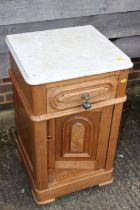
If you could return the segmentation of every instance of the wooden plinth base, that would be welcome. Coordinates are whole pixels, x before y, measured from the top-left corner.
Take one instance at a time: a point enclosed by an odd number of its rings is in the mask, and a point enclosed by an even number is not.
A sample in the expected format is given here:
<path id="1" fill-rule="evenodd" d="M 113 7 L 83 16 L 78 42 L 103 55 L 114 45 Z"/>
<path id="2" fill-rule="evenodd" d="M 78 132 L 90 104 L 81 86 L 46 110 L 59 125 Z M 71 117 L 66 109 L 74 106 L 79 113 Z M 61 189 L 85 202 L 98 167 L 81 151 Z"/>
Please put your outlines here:
<path id="1" fill-rule="evenodd" d="M 55 198 L 49 199 L 41 202 L 37 200 L 33 190 L 32 189 L 32 194 L 35 202 L 39 205 L 43 205 L 48 204 L 54 202 L 55 202 Z"/>
<path id="2" fill-rule="evenodd" d="M 35 202 L 40 205 L 43 204 L 47 204 L 55 201 L 55 198 L 71 193 L 77 191 L 93 186 L 97 185 L 101 186 L 106 184 L 110 184 L 113 181 L 112 176 L 112 171 L 114 170 L 107 170 L 103 169 L 97 170 L 85 170 L 84 172 L 80 170 L 79 173 L 77 169 L 77 172 L 75 176 L 72 175 L 67 178 L 62 179 L 61 175 L 62 171 L 59 172 L 59 169 L 58 171 L 54 169 L 54 172 L 55 176 L 51 175 L 50 174 L 51 178 L 48 184 L 48 186 L 45 190 L 41 190 L 43 191 L 37 189 L 36 186 L 33 176 L 29 167 L 29 162 L 28 164 L 27 158 L 23 149 L 17 141 L 17 150 L 19 159 L 22 160 L 24 166 L 25 166 L 29 179 L 30 182 L 32 186 L 32 191 Z M 64 169 L 66 174 L 68 173 L 68 169 Z M 54 180 L 53 183 L 51 180 Z"/>
<path id="3" fill-rule="evenodd" d="M 113 181 L 113 177 L 112 179 L 106 182 L 101 183 L 100 182 L 99 187 L 101 187 L 105 185 L 111 184 Z"/>
<path id="4" fill-rule="evenodd" d="M 63 195 L 77 191 L 93 186 L 97 185 L 101 186 L 100 184 L 104 183 L 108 184 L 112 182 L 112 171 L 107 171 L 99 170 L 98 172 L 96 171 L 90 174 L 87 174 L 87 176 L 84 176 L 79 178 L 77 177 L 73 180 L 62 183 L 56 186 L 51 186 L 47 189 L 43 191 L 38 191 L 34 189 L 33 190 L 33 195 L 35 199 L 36 203 L 41 204 L 46 204 L 55 201 L 55 198 L 59 197 Z"/>

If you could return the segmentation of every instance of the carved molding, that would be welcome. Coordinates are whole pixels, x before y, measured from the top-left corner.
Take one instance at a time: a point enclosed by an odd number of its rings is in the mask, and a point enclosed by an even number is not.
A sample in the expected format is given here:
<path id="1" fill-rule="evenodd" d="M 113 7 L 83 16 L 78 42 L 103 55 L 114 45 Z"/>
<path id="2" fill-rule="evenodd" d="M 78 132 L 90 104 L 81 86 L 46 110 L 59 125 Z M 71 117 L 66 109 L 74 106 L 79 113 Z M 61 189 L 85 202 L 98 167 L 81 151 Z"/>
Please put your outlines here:
<path id="1" fill-rule="evenodd" d="M 62 110 L 74 108 L 81 106 L 83 102 L 81 95 L 85 93 L 89 93 L 91 103 L 95 103 L 101 101 L 113 98 L 115 97 L 116 88 L 117 86 L 117 82 L 116 77 L 112 78 L 112 77 L 109 79 L 104 79 L 96 81 L 90 81 L 82 83 L 73 84 L 56 88 L 50 88 L 48 91 L 48 102 L 49 100 L 48 106 L 52 109 L 58 110 Z"/>
<path id="2" fill-rule="evenodd" d="M 63 146 L 63 157 L 90 157 L 90 146 L 92 141 L 94 137 L 94 125 L 87 117 L 83 116 L 73 116 L 65 120 L 63 127 L 63 138 L 62 142 Z"/>

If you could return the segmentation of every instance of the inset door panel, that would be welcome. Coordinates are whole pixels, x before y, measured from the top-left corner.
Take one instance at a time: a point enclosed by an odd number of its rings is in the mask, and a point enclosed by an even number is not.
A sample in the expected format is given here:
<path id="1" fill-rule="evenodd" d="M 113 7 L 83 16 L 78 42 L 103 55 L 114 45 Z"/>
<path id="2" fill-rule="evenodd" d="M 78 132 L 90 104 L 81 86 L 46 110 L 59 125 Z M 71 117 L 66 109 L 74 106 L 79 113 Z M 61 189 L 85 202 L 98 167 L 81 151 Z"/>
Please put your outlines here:
<path id="1" fill-rule="evenodd" d="M 95 158 L 95 154 L 91 154 L 94 152 L 90 149 L 93 145 L 93 140 L 94 138 L 94 143 L 96 143 L 95 136 L 95 126 L 92 119 L 89 118 L 91 117 L 84 115 L 74 115 L 64 120 L 64 125 L 62 133 L 62 146 L 63 150 L 62 153 L 62 157 L 70 157 L 68 158 L 75 157 L 73 158 L 80 157 L 84 157 L 91 158 L 91 157 Z"/>
<path id="2" fill-rule="evenodd" d="M 63 117 L 56 120 L 56 160 L 95 160 L 97 147 L 97 140 L 99 127 L 99 123 L 95 123 L 95 122 L 99 122 L 101 116 L 100 112 L 94 112 L 94 118 L 92 110 L 87 112 L 84 112 L 80 114 L 71 115 L 67 117 Z"/>
<path id="3" fill-rule="evenodd" d="M 112 114 L 113 106 L 105 107 L 105 108 L 87 111 L 77 114 L 75 114 L 53 120 L 53 129 L 49 129 L 50 133 L 49 135 L 53 137 L 49 144 L 48 148 L 50 148 L 48 152 L 50 154 L 49 157 L 51 161 L 51 153 L 50 149 L 55 151 L 55 159 L 50 167 L 48 163 L 48 168 L 79 168 L 86 169 L 103 168 L 105 163 L 106 154 L 107 146 L 109 138 L 109 133 Z M 52 123 L 52 119 L 50 122 Z"/>

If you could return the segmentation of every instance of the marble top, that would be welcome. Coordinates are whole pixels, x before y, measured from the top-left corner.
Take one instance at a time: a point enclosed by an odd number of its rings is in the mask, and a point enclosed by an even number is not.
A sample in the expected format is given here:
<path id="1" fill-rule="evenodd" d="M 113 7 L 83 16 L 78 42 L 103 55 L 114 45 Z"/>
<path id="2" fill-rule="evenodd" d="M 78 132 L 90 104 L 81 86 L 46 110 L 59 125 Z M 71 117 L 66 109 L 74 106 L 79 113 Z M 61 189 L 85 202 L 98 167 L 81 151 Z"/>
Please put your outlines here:
<path id="1" fill-rule="evenodd" d="M 133 65 L 129 57 L 125 54 L 113 44 L 103 35 L 91 25 L 83 26 L 67 28 L 33 32 L 29 33 L 25 33 L 12 35 L 8 35 L 6 39 L 7 44 L 22 74 L 26 82 L 31 85 L 35 85 L 66 80 L 81 77 L 93 75 L 120 70 L 131 68 Z"/>

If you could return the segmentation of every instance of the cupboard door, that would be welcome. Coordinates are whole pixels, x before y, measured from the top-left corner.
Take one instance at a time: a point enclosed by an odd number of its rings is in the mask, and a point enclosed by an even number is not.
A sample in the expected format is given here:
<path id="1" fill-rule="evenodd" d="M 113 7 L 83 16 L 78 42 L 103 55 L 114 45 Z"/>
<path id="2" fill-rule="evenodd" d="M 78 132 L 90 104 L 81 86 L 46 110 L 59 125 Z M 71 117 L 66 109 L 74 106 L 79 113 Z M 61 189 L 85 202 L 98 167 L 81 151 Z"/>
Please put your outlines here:
<path id="1" fill-rule="evenodd" d="M 110 128 L 112 113 L 113 107 L 111 106 L 100 109 L 87 111 L 81 113 L 63 117 L 50 121 L 50 125 L 54 124 L 53 125 L 53 129 L 50 129 L 50 133 L 52 132 L 53 137 L 51 142 L 49 144 L 49 156 L 51 160 L 55 155 L 53 168 L 72 168 L 79 169 L 77 168 L 86 169 L 96 169 L 103 168 L 105 164 L 106 152 L 108 143 Z M 55 154 L 54 154 L 50 151 L 55 151 Z M 52 169 L 52 163 L 50 167 Z"/>

